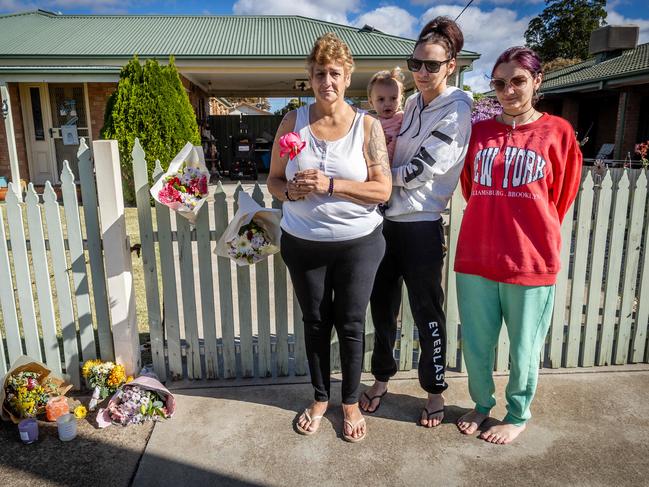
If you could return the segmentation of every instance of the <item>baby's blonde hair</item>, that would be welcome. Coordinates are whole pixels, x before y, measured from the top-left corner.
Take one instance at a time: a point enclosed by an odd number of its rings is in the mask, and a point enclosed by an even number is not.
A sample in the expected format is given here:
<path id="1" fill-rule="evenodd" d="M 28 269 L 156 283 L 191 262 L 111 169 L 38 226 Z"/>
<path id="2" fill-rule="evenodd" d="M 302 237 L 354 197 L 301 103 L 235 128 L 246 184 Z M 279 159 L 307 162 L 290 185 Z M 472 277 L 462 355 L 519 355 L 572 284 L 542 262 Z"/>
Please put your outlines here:
<path id="1" fill-rule="evenodd" d="M 405 78 L 400 67 L 395 67 L 391 70 L 383 70 L 374 74 L 370 80 L 367 87 L 367 93 L 368 101 L 371 101 L 371 94 L 373 89 L 376 84 L 383 84 L 387 85 L 396 84 L 399 90 L 400 99 L 399 102 L 401 104 L 404 88 L 403 82 Z"/>

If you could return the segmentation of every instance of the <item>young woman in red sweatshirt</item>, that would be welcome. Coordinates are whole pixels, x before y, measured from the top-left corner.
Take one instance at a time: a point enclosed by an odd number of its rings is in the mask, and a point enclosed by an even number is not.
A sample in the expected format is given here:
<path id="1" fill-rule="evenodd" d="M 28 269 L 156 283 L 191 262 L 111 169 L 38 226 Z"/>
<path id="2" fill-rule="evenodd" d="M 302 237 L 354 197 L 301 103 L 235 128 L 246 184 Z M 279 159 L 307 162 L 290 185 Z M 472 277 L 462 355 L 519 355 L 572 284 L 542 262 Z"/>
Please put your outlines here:
<path id="1" fill-rule="evenodd" d="M 491 443 L 504 444 L 511 442 L 523 431 L 530 416 L 530 405 L 536 389 L 539 358 L 552 315 L 556 277 L 560 267 L 561 223 L 578 190 L 581 175 L 582 157 L 573 129 L 565 119 L 537 111 L 534 106 L 543 77 L 539 58 L 531 49 L 514 46 L 501 54 L 492 71 L 491 86 L 504 110 L 500 116 L 474 124 L 460 182 L 467 205 L 460 231 L 455 263 L 464 355 L 468 372 L 470 393 L 476 408 L 458 419 L 458 427 L 463 434 L 474 434 L 486 420 L 495 403 L 492 373 L 497 342 L 503 319 L 506 325 L 510 343 L 510 376 L 506 391 L 507 411 L 505 418 L 482 432 L 479 437 Z"/>

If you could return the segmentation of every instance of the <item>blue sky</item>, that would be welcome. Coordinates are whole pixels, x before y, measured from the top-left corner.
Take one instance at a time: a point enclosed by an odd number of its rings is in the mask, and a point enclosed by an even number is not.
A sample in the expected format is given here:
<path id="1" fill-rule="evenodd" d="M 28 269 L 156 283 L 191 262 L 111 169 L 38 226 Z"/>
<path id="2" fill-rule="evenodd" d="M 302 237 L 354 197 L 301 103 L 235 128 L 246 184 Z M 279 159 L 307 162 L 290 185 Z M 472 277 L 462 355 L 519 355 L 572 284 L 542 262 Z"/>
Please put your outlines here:
<path id="1" fill-rule="evenodd" d="M 469 0 L 247 0 L 225 1 L 168 0 L 164 1 L 138 0 L 61 0 L 39 1 L 0 0 L 0 13 L 30 10 L 38 8 L 66 14 L 125 14 L 214 15 L 295 14 L 355 26 L 369 24 L 387 33 L 413 38 L 427 21 L 438 15 L 448 15 L 455 18 Z M 508 46 L 524 44 L 524 34 L 530 19 L 542 11 L 545 5 L 543 0 L 474 0 L 473 4 L 463 13 L 459 20 L 465 36 L 465 48 L 482 54 L 481 59 L 475 63 L 473 72 L 467 74 L 465 81 L 478 92 L 488 88 L 485 78 L 498 54 Z M 640 26 L 640 43 L 649 42 L 649 11 L 646 0 L 612 0 L 607 3 L 608 19 L 609 24 L 633 23 Z M 279 100 L 272 105 L 282 104 Z"/>

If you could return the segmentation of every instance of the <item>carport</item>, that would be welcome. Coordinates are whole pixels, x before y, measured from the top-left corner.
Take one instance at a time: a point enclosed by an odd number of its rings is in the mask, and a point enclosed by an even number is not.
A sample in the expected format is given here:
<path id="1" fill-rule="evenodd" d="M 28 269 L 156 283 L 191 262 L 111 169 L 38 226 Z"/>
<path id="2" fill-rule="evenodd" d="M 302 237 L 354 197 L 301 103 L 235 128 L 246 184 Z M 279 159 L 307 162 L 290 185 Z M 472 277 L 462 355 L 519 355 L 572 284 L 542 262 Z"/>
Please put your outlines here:
<path id="1" fill-rule="evenodd" d="M 315 39 L 326 32 L 334 32 L 350 46 L 357 66 L 347 96 L 365 98 L 367 80 L 377 71 L 399 65 L 405 70 L 405 60 L 414 48 L 414 41 L 386 34 L 367 26 L 360 28 L 341 25 L 298 16 L 155 16 L 61 15 L 40 10 L 0 17 L 0 85 L 4 84 L 2 95 L 12 115 L 0 121 L 0 175 L 13 180 L 22 178 L 40 185 L 49 180 L 57 183 L 63 159 L 74 160 L 78 144 L 76 138 L 62 139 L 71 132 L 89 142 L 99 138 L 107 100 L 118 82 L 120 69 L 136 53 L 142 61 L 153 57 L 164 63 L 173 56 L 199 121 L 203 126 L 209 114 L 209 99 L 213 97 L 297 97 L 310 95 L 305 69 L 305 60 Z M 458 58 L 460 68 L 452 81 L 456 86 L 462 86 L 462 75 L 480 55 L 463 50 Z M 407 76 L 406 88 L 413 90 L 412 77 Z"/>

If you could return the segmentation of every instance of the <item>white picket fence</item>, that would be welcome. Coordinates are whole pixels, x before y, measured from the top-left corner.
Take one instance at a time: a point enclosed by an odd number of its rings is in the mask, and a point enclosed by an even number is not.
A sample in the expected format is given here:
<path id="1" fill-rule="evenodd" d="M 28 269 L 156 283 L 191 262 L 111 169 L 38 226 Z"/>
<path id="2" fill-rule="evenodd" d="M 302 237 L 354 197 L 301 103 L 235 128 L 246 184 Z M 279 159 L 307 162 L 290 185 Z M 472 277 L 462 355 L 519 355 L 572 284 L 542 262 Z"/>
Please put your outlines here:
<path id="1" fill-rule="evenodd" d="M 38 194 L 30 183 L 23 203 L 18 197 L 13 183 L 7 194 L 4 212 L 0 211 L 0 304 L 7 348 L 7 357 L 0 346 L 0 376 L 4 375 L 8 366 L 23 354 L 44 362 L 55 372 L 62 373 L 78 388 L 80 384 L 80 362 L 97 357 L 99 352 L 105 360 L 114 360 L 113 338 L 110 324 L 105 272 L 104 268 L 93 163 L 87 146 L 82 142 L 78 156 L 85 225 L 85 238 L 82 232 L 76 185 L 73 174 L 66 160 L 61 175 L 64 215 L 62 220 L 56 192 L 48 181 L 43 194 Z M 94 302 L 94 311 L 91 307 L 89 280 L 86 258 L 90 261 Z M 5 234 L 4 214 L 5 212 L 9 235 Z M 56 328 L 57 315 L 60 323 L 60 333 Z"/>
<path id="2" fill-rule="evenodd" d="M 25 353 L 64 373 L 78 387 L 80 363 L 89 358 L 117 359 L 134 371 L 139 365 L 129 242 L 124 229 L 124 211 L 120 204 L 119 163 L 115 142 L 94 142 L 97 178 L 102 186 L 96 189 L 93 161 L 85 144 L 78 153 L 86 234 L 82 233 L 73 175 L 66 164 L 61 177 L 65 216 L 65 232 L 53 188 L 48 184 L 43 195 L 37 195 L 31 186 L 23 203 L 11 194 L 0 212 L 0 276 L 0 305 L 6 350 L 0 346 L 0 376 L 17 356 Z M 212 379 L 305 375 L 307 371 L 301 316 L 284 263 L 278 254 L 252 267 L 233 267 L 228 259 L 212 255 L 214 247 L 231 217 L 241 185 L 235 190 L 235 202 L 230 201 L 219 182 L 213 200 L 201 209 L 195 229 L 160 205 L 151 206 L 144 153 L 137 142 L 132 153 L 153 367 L 162 379 Z M 586 168 L 578 198 L 566 217 L 563 227 L 562 270 L 558 279 L 553 322 L 541 360 L 542 365 L 555 368 L 646 362 L 649 315 L 649 254 L 644 250 L 649 242 L 649 224 L 646 171 L 626 169 L 608 171 L 603 178 Z M 447 217 L 448 252 L 446 266 L 447 359 L 450 369 L 462 370 L 461 334 L 452 266 L 464 205 L 459 189 L 453 196 Z M 401 312 L 396 352 L 400 370 L 410 370 L 418 361 L 418 340 L 411 311 L 406 303 Z M 498 345 L 495 370 L 508 370 L 508 341 L 504 326 Z M 365 370 L 369 370 L 374 335 L 370 313 L 366 321 Z M 252 195 L 259 204 L 281 208 L 279 201 L 265 201 L 261 186 L 255 185 Z M 335 334 L 331 346 L 333 368 L 340 364 Z M 93 307 L 90 300 L 89 276 L 92 281 Z M 158 166 L 154 179 L 163 173 Z M 55 325 L 58 316 L 61 332 Z"/>

